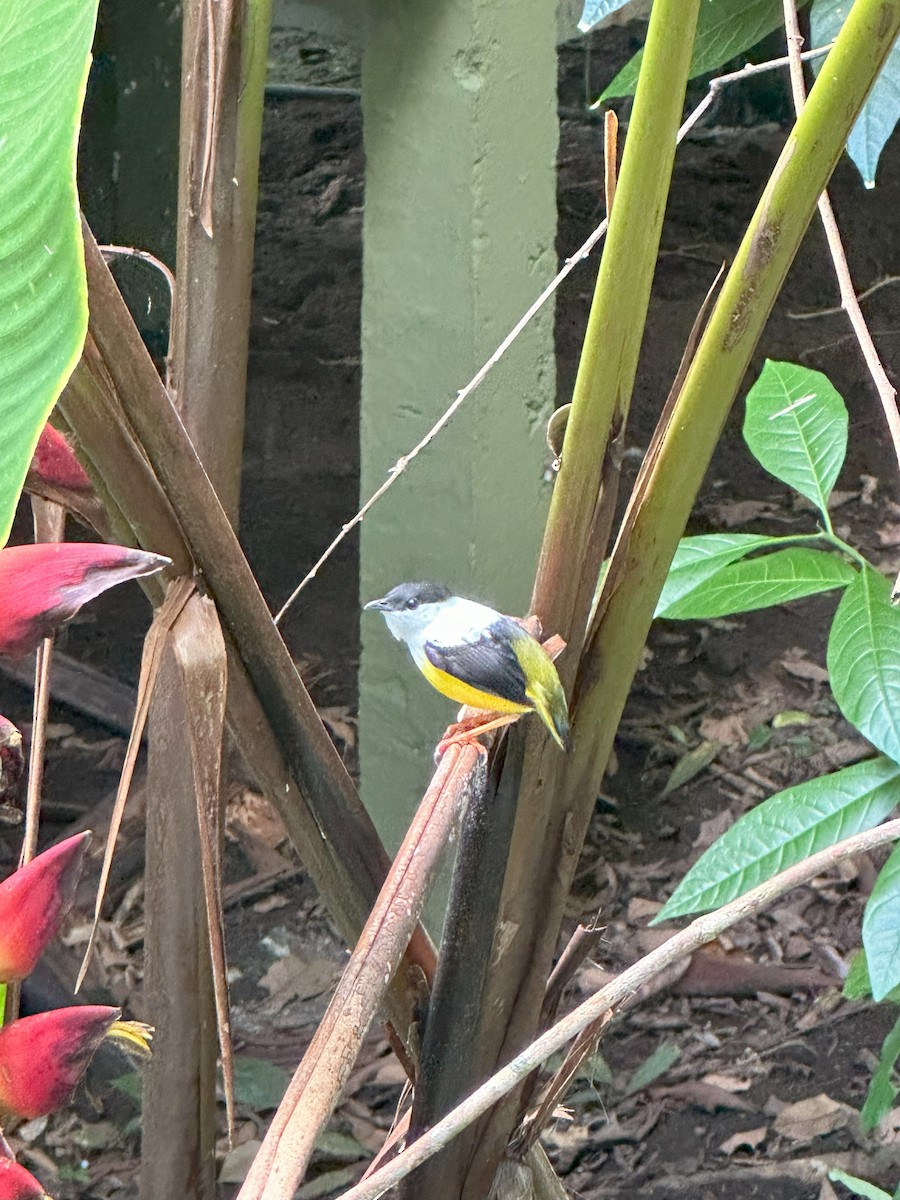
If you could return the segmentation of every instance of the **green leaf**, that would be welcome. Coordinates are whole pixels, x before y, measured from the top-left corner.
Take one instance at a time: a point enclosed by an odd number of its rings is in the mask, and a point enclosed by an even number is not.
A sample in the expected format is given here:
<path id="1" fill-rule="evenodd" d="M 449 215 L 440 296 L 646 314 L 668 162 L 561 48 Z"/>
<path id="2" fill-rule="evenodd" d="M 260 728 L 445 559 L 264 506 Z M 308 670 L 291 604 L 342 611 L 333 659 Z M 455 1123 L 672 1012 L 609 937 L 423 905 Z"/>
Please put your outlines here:
<path id="1" fill-rule="evenodd" d="M 690 78 L 715 70 L 727 61 L 758 42 L 781 23 L 783 10 L 781 0 L 702 0 L 690 71 Z M 600 96 L 600 100 L 634 94 L 643 55 L 640 49 L 615 77 Z"/>
<path id="2" fill-rule="evenodd" d="M 871 997 L 871 988 L 865 952 L 861 947 L 854 955 L 842 989 L 842 996 L 848 1000 L 867 999 Z"/>
<path id="3" fill-rule="evenodd" d="M 761 375 L 748 394 L 743 434 L 749 449 L 765 469 L 809 499 L 824 513 L 846 453 L 848 420 L 846 407 L 840 395 L 824 374 L 794 364 L 767 360 Z"/>
<path id="4" fill-rule="evenodd" d="M 900 846 L 896 846 L 879 873 L 865 909 L 862 927 L 862 938 L 867 960 L 873 998 L 877 1001 L 881 1000 L 900 984 Z"/>
<path id="5" fill-rule="evenodd" d="M 896 761 L 900 761 L 900 629 L 900 609 L 890 604 L 889 582 L 872 568 L 866 566 L 846 590 L 835 615 L 828 642 L 827 663 L 834 698 L 846 718 L 875 746 Z"/>
<path id="6" fill-rule="evenodd" d="M 841 1183 L 852 1191 L 856 1195 L 862 1197 L 866 1200 L 891 1200 L 890 1194 L 875 1186 L 857 1177 L 848 1174 L 837 1168 L 832 1168 L 829 1172 L 829 1179 Z"/>
<path id="7" fill-rule="evenodd" d="M 652 923 L 690 913 L 718 908 L 788 867 L 846 837 L 879 824 L 900 802 L 900 766 L 881 756 L 808 781 L 777 793 L 743 816 L 705 852 L 679 885 Z"/>
<path id="8" fill-rule="evenodd" d="M 785 710 L 776 714 L 771 721 L 771 726 L 773 730 L 777 730 L 797 726 L 806 726 L 814 723 L 814 719 L 809 713 L 802 710 Z"/>
<path id="9" fill-rule="evenodd" d="M 235 1100 L 257 1111 L 277 1108 L 282 1099 L 290 1081 L 290 1077 L 288 1073 L 270 1061 L 247 1057 L 236 1057 L 234 1064 L 234 1082 Z"/>
<path id="10" fill-rule="evenodd" d="M 370 1156 L 368 1151 L 354 1138 L 350 1135 L 330 1130 L 323 1130 L 316 1139 L 314 1152 L 316 1160 L 324 1160 L 342 1162 L 354 1162 Z"/>
<path id="11" fill-rule="evenodd" d="M 16 504 L 39 433 L 79 357 L 87 328 L 87 298 L 75 173 L 77 137 L 97 10 L 97 0 L 3 0 L 0 38 L 0 324 L 0 546 L 7 540 Z"/>
<path id="12" fill-rule="evenodd" d="M 848 154 L 858 169 L 867 188 L 874 188 L 877 168 L 881 153 L 900 117 L 900 43 L 896 43 L 888 57 L 850 134 L 847 146 Z M 811 45 L 818 46 L 826 45 L 836 37 L 851 7 L 851 0 L 814 0 L 810 15 Z M 828 59 L 815 59 L 813 69 L 817 74 Z"/>
<path id="13" fill-rule="evenodd" d="M 900 1054 L 900 1016 L 883 1041 L 878 1065 L 872 1077 L 860 1115 L 863 1132 L 870 1132 L 876 1128 L 891 1109 L 898 1092 L 892 1081 L 895 1065 Z"/>
<path id="14" fill-rule="evenodd" d="M 359 1171 L 358 1167 L 345 1167 L 324 1173 L 302 1185 L 296 1193 L 296 1200 L 321 1200 L 342 1191 L 358 1179 Z"/>
<path id="15" fill-rule="evenodd" d="M 679 1059 L 681 1052 L 674 1043 L 662 1043 L 632 1074 L 625 1088 L 625 1096 L 630 1095 L 650 1085 L 675 1063 Z"/>
<path id="16" fill-rule="evenodd" d="M 607 16 L 624 7 L 631 0 L 584 0 L 582 14 L 578 24 L 579 32 L 586 33 L 597 25 Z"/>
<path id="17" fill-rule="evenodd" d="M 700 745 L 684 754 L 675 765 L 661 794 L 664 798 L 694 778 L 713 762 L 722 748 L 722 743 L 717 741 L 702 741 Z"/>
<path id="18" fill-rule="evenodd" d="M 856 578 L 856 572 L 844 560 L 833 554 L 796 546 L 756 558 L 743 560 L 724 567 L 679 601 L 669 606 L 665 615 L 671 619 L 708 619 L 768 607 L 848 585 Z"/>
<path id="19" fill-rule="evenodd" d="M 724 567 L 754 551 L 780 545 L 784 539 L 742 533 L 705 535 L 683 538 L 679 542 L 656 609 L 655 618 L 668 617 L 670 608 L 685 596 Z"/>

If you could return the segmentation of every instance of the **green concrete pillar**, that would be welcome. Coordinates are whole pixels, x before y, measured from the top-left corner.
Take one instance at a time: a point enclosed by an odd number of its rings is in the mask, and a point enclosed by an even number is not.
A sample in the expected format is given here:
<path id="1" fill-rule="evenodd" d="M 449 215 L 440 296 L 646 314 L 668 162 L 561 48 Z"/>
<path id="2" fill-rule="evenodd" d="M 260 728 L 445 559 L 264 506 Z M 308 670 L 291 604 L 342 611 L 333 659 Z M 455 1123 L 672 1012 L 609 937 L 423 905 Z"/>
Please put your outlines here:
<path id="1" fill-rule="evenodd" d="M 363 54 L 363 107 L 366 160 L 362 324 L 361 490 L 365 498 L 382 482 L 390 465 L 419 439 L 494 349 L 556 271 L 556 0 L 378 0 L 369 6 Z M 445 430 L 365 521 L 361 533 L 361 599 L 371 599 L 401 580 L 429 578 L 513 613 L 527 608 L 549 492 L 544 479 L 544 428 L 555 394 L 552 305 L 548 307 Z M 360 678 L 360 761 L 363 796 L 390 850 L 397 846 L 431 773 L 430 749 L 457 709 L 429 688 L 375 614 L 364 614 Z"/>

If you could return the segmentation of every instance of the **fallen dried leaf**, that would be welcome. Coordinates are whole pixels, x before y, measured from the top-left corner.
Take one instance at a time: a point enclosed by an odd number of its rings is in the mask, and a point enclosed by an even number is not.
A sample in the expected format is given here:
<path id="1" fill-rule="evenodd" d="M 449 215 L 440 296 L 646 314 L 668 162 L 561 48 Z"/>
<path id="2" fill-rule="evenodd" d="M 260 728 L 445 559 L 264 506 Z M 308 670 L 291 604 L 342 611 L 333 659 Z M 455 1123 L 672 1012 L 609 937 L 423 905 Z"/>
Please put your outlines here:
<path id="1" fill-rule="evenodd" d="M 627 913 L 627 919 L 630 924 L 644 924 L 655 916 L 662 906 L 661 902 L 636 896 L 629 901 Z"/>
<path id="2" fill-rule="evenodd" d="M 756 1106 L 736 1096 L 730 1091 L 715 1085 L 711 1085 L 700 1081 L 686 1081 L 678 1084 L 651 1088 L 650 1093 L 653 1099 L 675 1101 L 681 1106 L 695 1107 L 709 1113 L 724 1110 L 751 1112 L 756 1111 Z"/>
<path id="3" fill-rule="evenodd" d="M 320 995 L 333 987 L 340 972 L 336 963 L 330 959 L 318 958 L 309 958 L 293 955 L 274 962 L 260 980 L 259 986 L 269 991 L 271 996 L 270 1011 L 277 1012 L 296 999 L 308 1000 Z"/>
<path id="4" fill-rule="evenodd" d="M 289 898 L 282 895 L 272 894 L 258 901 L 252 905 L 253 911 L 260 913 L 266 913 L 286 906 L 290 903 Z"/>
<path id="5" fill-rule="evenodd" d="M 701 1082 L 735 1093 L 749 1090 L 752 1085 L 752 1081 L 742 1078 L 715 1073 L 708 1073 L 701 1078 Z"/>
<path id="6" fill-rule="evenodd" d="M 708 819 L 701 821 L 697 835 L 693 843 L 695 849 L 704 849 L 713 844 L 734 822 L 734 815 L 727 808 Z"/>
<path id="7" fill-rule="evenodd" d="M 758 518 L 775 514 L 776 510 L 770 503 L 764 501 L 750 500 L 743 500 L 714 506 L 712 510 L 717 519 L 716 523 L 728 528 L 745 525 Z"/>
<path id="8" fill-rule="evenodd" d="M 227 1153 L 219 1173 L 218 1183 L 242 1183 L 252 1162 L 261 1146 L 261 1141 L 257 1139 L 251 1139 L 235 1147 Z"/>
<path id="9" fill-rule="evenodd" d="M 822 666 L 809 660 L 806 651 L 799 647 L 794 647 L 787 652 L 784 658 L 780 659 L 782 668 L 794 677 L 815 682 L 827 682 L 829 678 L 827 670 Z"/>
<path id="10" fill-rule="evenodd" d="M 740 713 L 731 713 L 724 716 L 715 717 L 708 715 L 703 717 L 699 726 L 699 732 L 704 739 L 733 747 L 738 746 L 743 747 L 747 741 L 747 732 Z"/>
<path id="11" fill-rule="evenodd" d="M 784 1107 L 775 1119 L 774 1126 L 776 1132 L 796 1142 L 807 1142 L 858 1123 L 858 1114 L 850 1107 L 834 1100 L 828 1095 L 822 1093 Z"/>
<path id="12" fill-rule="evenodd" d="M 720 1145 L 719 1151 L 730 1156 L 740 1149 L 754 1150 L 764 1143 L 768 1135 L 768 1126 L 762 1126 L 749 1130 L 741 1131 L 733 1135 Z"/>

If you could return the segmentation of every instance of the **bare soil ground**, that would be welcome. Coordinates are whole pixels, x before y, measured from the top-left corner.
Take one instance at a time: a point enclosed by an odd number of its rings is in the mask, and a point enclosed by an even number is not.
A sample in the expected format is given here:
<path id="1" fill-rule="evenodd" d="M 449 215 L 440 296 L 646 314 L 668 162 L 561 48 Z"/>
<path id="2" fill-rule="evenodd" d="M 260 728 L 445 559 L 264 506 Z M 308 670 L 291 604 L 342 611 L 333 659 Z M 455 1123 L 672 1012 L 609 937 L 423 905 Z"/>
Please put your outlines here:
<path id="1" fill-rule="evenodd" d="M 857 1114 L 893 1010 L 840 1000 L 840 979 L 859 940 L 860 913 L 879 863 L 863 859 L 801 891 L 692 960 L 617 1021 L 544 1142 L 571 1193 L 583 1197 L 828 1199 L 821 1163 L 839 1163 L 893 1189 L 899 1176 L 895 1125 L 865 1139 Z M 580 974 L 572 1003 L 661 937 L 647 922 L 701 849 L 742 812 L 775 790 L 870 753 L 835 711 L 824 670 L 824 644 L 833 600 L 825 598 L 728 621 L 656 626 L 617 742 L 616 761 L 598 803 L 570 907 L 569 925 L 596 919 L 606 928 L 595 962 Z M 254 304 L 242 537 L 268 597 L 276 606 L 357 503 L 360 253 L 363 157 L 357 103 L 303 99 L 270 103 L 266 115 Z M 269 808 L 237 775 L 229 801 L 227 914 L 237 1046 L 242 1062 L 237 1148 L 223 1162 L 221 1196 L 232 1196 L 285 1078 L 311 1037 L 345 955 Z M 706 128 L 679 153 L 629 438 L 628 472 L 645 446 L 697 308 L 720 263 L 730 258 L 784 138 L 752 110 L 742 128 L 731 108 L 727 125 Z M 875 398 L 842 315 L 822 236 L 812 230 L 770 323 L 751 378 L 766 357 L 796 360 L 827 372 L 851 411 L 851 446 L 835 514 L 842 533 L 893 573 L 900 539 L 897 475 Z M 135 1194 L 137 1109 L 125 1093 L 95 1086 L 74 1111 L 16 1132 L 25 1159 L 61 1197 L 104 1198 Z M 356 550 L 348 541 L 287 624 L 286 634 L 349 762 L 353 760 L 357 610 Z M 357 1177 L 394 1119 L 402 1079 L 378 1031 L 370 1039 L 302 1196 L 328 1196 Z M 57 705 L 47 771 L 48 838 L 83 820 L 100 826 L 123 754 L 122 734 Z M 812 519 L 752 462 L 741 441 L 737 411 L 720 446 L 692 521 L 693 533 L 734 528 L 780 532 L 811 526 Z M 851 165 L 841 164 L 834 179 L 835 202 L 861 290 L 888 276 L 897 261 L 900 161 L 895 140 L 874 193 L 864 193 Z M 139 796 L 89 990 L 140 1013 L 142 925 Z M 140 597 L 114 594 L 86 612 L 63 636 L 66 653 L 132 682 L 146 618 Z M 570 254 L 600 217 L 601 141 L 597 125 L 566 118 L 560 143 L 560 256 Z M 588 263 L 560 294 L 557 321 L 560 401 L 571 388 L 596 267 Z M 900 290 L 888 284 L 866 301 L 867 315 L 887 365 L 900 361 Z M 70 982 L 91 899 L 87 885 L 81 912 L 50 964 Z M 714 744 L 716 753 L 684 786 L 665 791 L 674 765 L 700 746 Z M 28 727 L 28 692 L 0 680 L 0 711 Z M 561 99 L 567 112 L 581 103 L 581 57 L 563 63 Z M 16 835 L 0 833 L 0 868 L 11 861 Z M 106 1077 L 124 1069 L 107 1061 Z"/>

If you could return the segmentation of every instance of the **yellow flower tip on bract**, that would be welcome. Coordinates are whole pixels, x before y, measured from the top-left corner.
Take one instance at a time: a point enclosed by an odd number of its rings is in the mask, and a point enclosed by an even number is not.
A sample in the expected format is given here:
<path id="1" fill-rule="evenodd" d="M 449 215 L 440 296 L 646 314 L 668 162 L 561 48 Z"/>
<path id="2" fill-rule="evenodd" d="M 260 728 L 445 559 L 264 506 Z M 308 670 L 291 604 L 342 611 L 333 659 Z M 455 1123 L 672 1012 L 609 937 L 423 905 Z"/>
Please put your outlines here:
<path id="1" fill-rule="evenodd" d="M 152 1054 L 150 1045 L 155 1031 L 154 1027 L 146 1023 L 134 1020 L 117 1020 L 112 1024 L 106 1036 L 115 1041 L 121 1048 L 142 1059 L 149 1059 Z"/>

